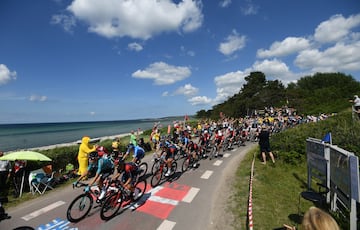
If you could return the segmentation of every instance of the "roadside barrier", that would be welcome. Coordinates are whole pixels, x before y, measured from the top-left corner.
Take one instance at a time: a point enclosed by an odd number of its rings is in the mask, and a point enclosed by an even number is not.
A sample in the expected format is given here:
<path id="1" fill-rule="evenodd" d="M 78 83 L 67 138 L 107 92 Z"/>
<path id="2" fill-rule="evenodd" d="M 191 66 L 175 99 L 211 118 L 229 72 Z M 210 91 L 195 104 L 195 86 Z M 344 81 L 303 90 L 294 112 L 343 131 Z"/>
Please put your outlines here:
<path id="1" fill-rule="evenodd" d="M 248 207 L 248 220 L 249 230 L 253 230 L 253 218 L 252 209 L 253 206 L 252 201 L 252 188 L 253 182 L 254 168 L 255 158 L 255 154 L 254 154 L 252 163 L 250 176 L 249 189 Z"/>

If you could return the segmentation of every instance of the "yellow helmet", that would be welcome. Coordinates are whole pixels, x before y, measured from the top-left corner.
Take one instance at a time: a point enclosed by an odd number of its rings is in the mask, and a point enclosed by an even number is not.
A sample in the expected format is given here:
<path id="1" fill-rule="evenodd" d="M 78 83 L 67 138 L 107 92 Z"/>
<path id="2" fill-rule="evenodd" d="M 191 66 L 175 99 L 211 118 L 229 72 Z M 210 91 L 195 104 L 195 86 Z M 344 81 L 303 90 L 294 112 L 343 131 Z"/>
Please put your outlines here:
<path id="1" fill-rule="evenodd" d="M 119 145 L 120 144 L 116 141 L 112 142 L 112 147 L 113 149 L 117 149 Z"/>

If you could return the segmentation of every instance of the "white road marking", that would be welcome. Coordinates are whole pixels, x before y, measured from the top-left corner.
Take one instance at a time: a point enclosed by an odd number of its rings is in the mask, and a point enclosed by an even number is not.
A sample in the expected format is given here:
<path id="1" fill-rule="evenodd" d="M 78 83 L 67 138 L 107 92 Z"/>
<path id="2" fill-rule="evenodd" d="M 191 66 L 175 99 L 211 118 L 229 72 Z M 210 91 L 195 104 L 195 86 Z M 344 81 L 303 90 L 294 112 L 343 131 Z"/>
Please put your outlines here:
<path id="1" fill-rule="evenodd" d="M 226 158 L 227 158 L 231 156 L 231 154 L 227 153 L 226 153 L 222 156 Z"/>
<path id="2" fill-rule="evenodd" d="M 158 196 L 150 196 L 148 200 L 149 200 L 160 203 L 174 205 L 174 206 L 178 204 L 179 202 L 177 200 L 173 200 L 171 199 L 165 198 Z"/>
<path id="3" fill-rule="evenodd" d="M 184 198 L 183 199 L 182 201 L 184 202 L 191 203 L 195 196 L 196 196 L 200 189 L 199 188 L 191 187 L 191 188 Z"/>
<path id="4" fill-rule="evenodd" d="M 201 177 L 201 179 L 209 179 L 213 172 L 214 171 L 208 170 L 206 170 Z"/>
<path id="5" fill-rule="evenodd" d="M 27 215 L 22 217 L 25 221 L 28 221 L 40 215 L 45 213 L 62 205 L 66 203 L 63 201 L 58 201 L 54 203 L 47 206 L 43 208 L 33 212 Z"/>
<path id="6" fill-rule="evenodd" d="M 175 227 L 176 222 L 173 222 L 168 220 L 164 220 L 161 224 L 157 229 L 158 230 L 169 230 L 173 229 L 174 225 Z"/>
<path id="7" fill-rule="evenodd" d="M 213 165 L 216 166 L 217 166 L 221 165 L 223 161 L 222 160 L 219 160 L 215 161 Z"/>

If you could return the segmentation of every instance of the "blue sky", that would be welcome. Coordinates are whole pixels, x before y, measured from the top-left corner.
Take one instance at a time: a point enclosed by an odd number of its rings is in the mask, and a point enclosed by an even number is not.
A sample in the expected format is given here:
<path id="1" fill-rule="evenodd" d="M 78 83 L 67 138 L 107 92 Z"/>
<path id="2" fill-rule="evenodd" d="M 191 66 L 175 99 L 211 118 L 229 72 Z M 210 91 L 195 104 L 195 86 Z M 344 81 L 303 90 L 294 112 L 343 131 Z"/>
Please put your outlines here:
<path id="1" fill-rule="evenodd" d="M 360 0 L 304 0 L 300 1 L 278 0 L 205 0 L 201 1 L 183 0 L 41 0 L 34 1 L 14 0 L 1 0 L 0 5 L 0 123 L 54 122 L 120 120 L 185 115 L 191 115 L 202 109 L 207 110 L 239 91 L 245 82 L 244 78 L 254 71 L 263 71 L 268 80 L 280 79 L 285 85 L 307 75 L 311 75 L 317 72 L 342 72 L 360 80 Z"/>

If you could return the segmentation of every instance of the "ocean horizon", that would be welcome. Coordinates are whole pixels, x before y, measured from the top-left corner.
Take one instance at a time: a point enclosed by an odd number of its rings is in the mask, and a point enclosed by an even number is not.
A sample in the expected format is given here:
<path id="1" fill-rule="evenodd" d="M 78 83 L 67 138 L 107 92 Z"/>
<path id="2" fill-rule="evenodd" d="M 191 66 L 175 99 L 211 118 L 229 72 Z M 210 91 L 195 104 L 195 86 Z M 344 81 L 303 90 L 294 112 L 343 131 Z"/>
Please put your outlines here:
<path id="1" fill-rule="evenodd" d="M 129 133 L 133 130 L 135 131 L 139 129 L 143 131 L 151 129 L 156 122 L 159 122 L 160 126 L 165 127 L 177 120 L 183 120 L 183 117 L 152 118 L 129 120 L 107 121 L 94 121 L 72 122 L 60 122 L 38 123 L 4 124 L 0 124 L 0 150 L 5 152 L 23 149 L 39 148 L 46 146 L 76 142 L 84 136 L 88 136 L 92 138 L 99 138 L 101 137 L 119 135 Z"/>

